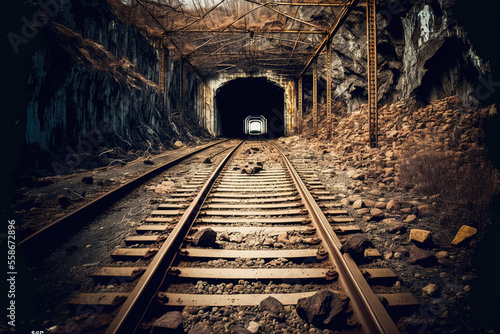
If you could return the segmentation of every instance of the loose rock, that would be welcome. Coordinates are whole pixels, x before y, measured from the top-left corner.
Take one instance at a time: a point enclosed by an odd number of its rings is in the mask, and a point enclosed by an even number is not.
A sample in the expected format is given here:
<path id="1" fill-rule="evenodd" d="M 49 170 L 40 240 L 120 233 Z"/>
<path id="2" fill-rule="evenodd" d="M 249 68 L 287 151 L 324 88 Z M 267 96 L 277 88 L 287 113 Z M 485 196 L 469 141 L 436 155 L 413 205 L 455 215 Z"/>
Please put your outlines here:
<path id="1" fill-rule="evenodd" d="M 152 333 L 156 334 L 171 333 L 183 333 L 182 326 L 183 319 L 181 311 L 171 311 L 173 312 L 168 312 L 158 319 L 153 325 L 152 329 Z"/>
<path id="2" fill-rule="evenodd" d="M 211 247 L 215 245 L 217 234 L 216 232 L 209 228 L 206 228 L 196 232 L 193 236 L 192 241 L 196 246 L 203 247 Z"/>
<path id="3" fill-rule="evenodd" d="M 57 200 L 59 204 L 61 207 L 66 208 L 70 203 L 69 198 L 65 195 L 59 195 L 57 198 Z"/>
<path id="4" fill-rule="evenodd" d="M 448 258 L 449 255 L 447 251 L 440 251 L 435 254 L 435 256 L 439 261 L 439 259 Z"/>
<path id="5" fill-rule="evenodd" d="M 389 221 L 385 223 L 386 227 L 385 228 L 388 233 L 398 233 L 396 232 L 405 233 L 406 231 L 406 224 L 393 220 L 395 221 Z"/>
<path id="6" fill-rule="evenodd" d="M 417 216 L 415 215 L 410 215 L 402 222 L 407 223 L 413 223 L 417 218 Z"/>
<path id="7" fill-rule="evenodd" d="M 354 200 L 353 207 L 355 209 L 360 209 L 364 206 L 364 202 L 360 199 L 359 199 L 355 201 Z"/>
<path id="8" fill-rule="evenodd" d="M 370 210 L 370 214 L 373 218 L 375 220 L 379 220 L 383 219 L 385 215 L 383 211 L 379 209 L 375 208 L 374 208 Z"/>
<path id="9" fill-rule="evenodd" d="M 249 326 L 248 324 L 247 330 L 251 333 L 255 334 L 259 332 L 259 327 L 260 327 L 259 323 L 258 323 L 254 321 L 250 321 Z"/>
<path id="10" fill-rule="evenodd" d="M 438 290 L 438 286 L 435 284 L 430 284 L 423 288 L 422 287 L 423 295 L 424 296 L 433 296 Z"/>
<path id="11" fill-rule="evenodd" d="M 387 203 L 386 208 L 386 209 L 392 212 L 394 211 L 398 211 L 400 209 L 400 205 L 397 201 L 393 200 L 391 200 Z"/>
<path id="12" fill-rule="evenodd" d="M 429 205 L 426 204 L 418 206 L 418 211 L 419 215 L 425 215 L 429 213 L 430 207 Z"/>
<path id="13" fill-rule="evenodd" d="M 211 334 L 213 331 L 212 327 L 209 323 L 203 322 L 198 322 L 189 330 L 188 334 Z"/>
<path id="14" fill-rule="evenodd" d="M 431 233 L 430 231 L 419 229 L 411 229 L 409 239 L 420 243 L 424 243 L 428 241 L 430 239 Z"/>
<path id="15" fill-rule="evenodd" d="M 273 314 L 278 315 L 284 312 L 285 310 L 283 305 L 280 301 L 273 297 L 270 296 L 261 301 L 260 306 L 262 310 L 267 311 Z"/>
<path id="16" fill-rule="evenodd" d="M 86 184 L 93 184 L 93 182 L 94 180 L 92 176 L 87 176 L 89 177 L 84 177 L 82 178 L 82 182 Z"/>
<path id="17" fill-rule="evenodd" d="M 349 253 L 352 257 L 362 257 L 366 248 L 370 247 L 370 242 L 365 235 L 360 233 L 349 235 L 345 243 L 341 246 L 341 251 Z"/>
<path id="18" fill-rule="evenodd" d="M 473 236 L 477 233 L 477 229 L 466 225 L 462 225 L 462 226 L 457 233 L 452 242 L 452 244 L 456 246 L 460 244 L 467 239 L 471 238 Z"/>
<path id="19" fill-rule="evenodd" d="M 301 318 L 320 328 L 324 328 L 336 325 L 341 325 L 345 323 L 345 314 L 344 310 L 348 307 L 348 300 L 341 300 L 337 294 L 328 290 L 321 290 L 312 296 L 307 298 L 302 298 L 298 300 L 296 311 Z"/>
<path id="20" fill-rule="evenodd" d="M 420 248 L 414 245 L 412 245 L 410 249 L 410 257 L 408 261 L 408 263 L 413 264 L 431 264 L 435 259 L 434 253 L 432 251 L 428 251 Z"/>

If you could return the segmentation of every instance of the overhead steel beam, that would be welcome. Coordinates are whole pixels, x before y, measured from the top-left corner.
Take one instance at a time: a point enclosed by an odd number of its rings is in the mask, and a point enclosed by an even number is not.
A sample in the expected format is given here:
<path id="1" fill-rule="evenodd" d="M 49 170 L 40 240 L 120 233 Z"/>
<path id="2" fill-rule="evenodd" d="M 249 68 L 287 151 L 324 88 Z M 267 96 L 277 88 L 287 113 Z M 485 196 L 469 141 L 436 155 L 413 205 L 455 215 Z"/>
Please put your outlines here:
<path id="1" fill-rule="evenodd" d="M 154 14 L 149 11 L 144 4 L 142 4 L 140 0 L 136 0 L 136 1 L 151 17 L 155 22 L 164 32 L 164 33 L 168 34 L 167 30 L 163 27 L 163 26 L 157 19 L 154 15 Z M 201 81 L 205 81 L 205 79 L 195 67 L 186 59 L 185 60 L 187 63 L 198 76 L 201 80 Z M 182 52 L 179 46 L 172 40 L 170 40 L 171 44 L 178 50 L 182 58 Z"/>
<path id="2" fill-rule="evenodd" d="M 240 34 L 268 34 L 266 33 L 273 34 L 279 34 L 283 33 L 288 34 L 322 34 L 326 35 L 328 31 L 322 30 L 267 30 L 269 31 L 263 30 L 225 30 L 223 31 L 211 29 L 212 30 L 202 29 L 191 29 L 189 30 L 174 30 L 170 31 L 170 34 L 199 33 L 207 33 Z"/>
<path id="3" fill-rule="evenodd" d="M 343 3 L 324 3 L 304 2 L 300 3 L 296 2 L 268 2 L 266 3 L 270 5 L 283 6 L 319 6 L 336 7 L 340 7 L 346 5 Z"/>
<path id="4" fill-rule="evenodd" d="M 374 148 L 378 146 L 378 107 L 377 102 L 378 102 L 377 79 L 377 60 L 376 25 L 376 0 L 367 0 L 366 5 L 367 35 L 368 53 L 367 52 L 368 74 L 368 95 L 369 141 L 370 147 Z"/>
<path id="5" fill-rule="evenodd" d="M 346 3 L 344 7 L 341 12 L 336 18 L 333 24 L 330 28 L 326 37 L 322 41 L 315 51 L 310 57 L 306 64 L 298 76 L 301 77 L 306 71 L 314 60 L 326 45 L 330 42 L 332 38 L 341 26 L 354 6 L 360 1 L 358 0 L 353 0 Z"/>
<path id="6" fill-rule="evenodd" d="M 317 29 L 319 29 L 323 28 L 319 26 L 311 23 L 292 16 L 277 10 L 271 7 L 269 3 L 262 3 L 257 1 L 251 0 L 244 0 L 246 1 L 255 4 L 267 7 L 269 9 L 276 12 L 277 14 L 282 15 L 290 19 L 301 23 L 306 25 L 314 27 Z"/>
<path id="7" fill-rule="evenodd" d="M 225 27 L 216 33 L 210 38 L 206 41 L 188 53 L 186 56 L 188 58 L 194 53 L 206 45 L 221 34 L 232 26 L 237 22 L 251 13 L 263 7 L 265 7 L 265 5 L 260 5 L 254 8 L 253 8 L 240 16 Z"/>

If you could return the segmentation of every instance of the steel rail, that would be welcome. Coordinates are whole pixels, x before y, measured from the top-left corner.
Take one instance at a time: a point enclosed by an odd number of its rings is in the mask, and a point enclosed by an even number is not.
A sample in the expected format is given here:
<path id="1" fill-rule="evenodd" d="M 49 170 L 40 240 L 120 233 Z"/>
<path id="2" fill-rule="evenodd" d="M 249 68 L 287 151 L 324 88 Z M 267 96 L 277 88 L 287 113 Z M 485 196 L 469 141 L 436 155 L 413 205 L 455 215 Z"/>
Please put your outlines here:
<path id="1" fill-rule="evenodd" d="M 32 247 L 43 241 L 43 245 L 51 244 L 51 238 L 60 237 L 62 233 L 66 233 L 74 228 L 78 224 L 89 220 L 89 218 L 95 216 L 104 209 L 123 196 L 148 180 L 169 168 L 181 162 L 186 159 L 207 149 L 227 141 L 231 139 L 226 139 L 205 146 L 155 168 L 136 178 L 104 194 L 81 207 L 60 218 L 34 233 L 19 242 L 18 246 L 27 248 Z"/>
<path id="2" fill-rule="evenodd" d="M 107 329 L 105 334 L 115 334 L 122 333 L 127 334 L 135 331 L 155 295 L 159 290 L 178 251 L 197 216 L 206 198 L 214 184 L 232 155 L 246 140 L 243 140 L 231 150 L 227 156 L 222 160 L 198 194 L 184 213 L 162 246 L 159 250 L 136 286 L 122 306 L 119 312 Z"/>
<path id="3" fill-rule="evenodd" d="M 361 324 L 365 333 L 399 333 L 399 331 L 388 313 L 378 298 L 371 289 L 351 256 L 347 253 L 343 254 L 340 250 L 341 245 L 340 241 L 331 227 L 327 219 L 302 180 L 298 173 L 285 155 L 276 144 L 271 143 L 280 153 L 289 171 L 309 213 L 312 222 L 315 223 L 318 233 L 320 233 L 336 266 L 341 281 L 353 303 L 353 307 L 356 311 L 357 319 Z"/>

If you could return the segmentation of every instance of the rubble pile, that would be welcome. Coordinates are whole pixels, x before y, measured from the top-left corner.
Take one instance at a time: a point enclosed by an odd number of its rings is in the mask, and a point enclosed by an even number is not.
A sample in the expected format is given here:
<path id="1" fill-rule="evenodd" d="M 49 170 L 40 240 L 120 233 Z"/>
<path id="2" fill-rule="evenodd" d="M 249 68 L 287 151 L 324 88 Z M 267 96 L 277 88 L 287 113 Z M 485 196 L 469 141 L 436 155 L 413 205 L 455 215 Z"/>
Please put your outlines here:
<path id="1" fill-rule="evenodd" d="M 428 106 L 414 110 L 403 102 L 383 106 L 379 110 L 379 137 L 378 148 L 370 148 L 368 144 L 368 114 L 367 105 L 362 105 L 360 109 L 351 114 L 334 120 L 332 143 L 333 153 L 336 157 L 337 162 L 357 171 L 351 176 L 356 179 L 375 184 L 382 190 L 391 190 L 400 185 L 404 185 L 411 189 L 417 185 L 402 184 L 400 176 L 402 163 L 407 159 L 419 154 L 424 154 L 430 149 L 439 149 L 446 155 L 458 162 L 464 157 L 470 155 L 477 156 L 477 152 L 484 153 L 484 147 L 479 144 L 484 135 L 482 125 L 485 120 L 495 115 L 497 111 L 495 106 L 479 109 L 464 107 L 459 96 L 452 96 L 431 102 Z M 319 139 L 326 139 L 326 127 L 319 126 Z"/>

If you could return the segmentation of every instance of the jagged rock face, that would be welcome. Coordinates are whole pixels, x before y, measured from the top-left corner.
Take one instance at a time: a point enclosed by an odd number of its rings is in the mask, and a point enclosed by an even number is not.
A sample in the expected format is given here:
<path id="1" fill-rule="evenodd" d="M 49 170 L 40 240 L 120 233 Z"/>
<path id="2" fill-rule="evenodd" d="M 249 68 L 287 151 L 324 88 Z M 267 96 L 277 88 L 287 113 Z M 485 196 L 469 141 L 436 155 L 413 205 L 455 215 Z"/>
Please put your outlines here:
<path id="1" fill-rule="evenodd" d="M 488 71 L 488 66 L 474 52 L 462 28 L 457 26 L 452 14 L 453 0 L 414 0 L 410 1 L 382 1 L 377 8 L 377 49 L 379 102 L 383 104 L 411 100 L 424 105 L 435 99 L 453 95 L 460 95 L 465 103 L 474 103 L 476 99 L 474 95 L 474 88 L 479 76 Z M 366 26 L 366 16 L 363 7 L 357 7 L 351 13 L 342 27 L 332 40 L 332 70 L 334 97 L 344 101 L 349 101 L 345 106 L 348 111 L 353 111 L 367 101 Z M 322 69 L 320 86 L 325 86 L 326 78 L 326 57 L 319 57 L 319 69 Z M 320 87 L 321 94 L 325 88 Z"/>
<path id="2" fill-rule="evenodd" d="M 77 1 L 71 0 L 66 0 L 67 5 L 62 8 L 55 19 L 57 23 L 61 24 L 79 34 L 84 38 L 89 39 L 101 45 L 118 59 L 124 57 L 128 59 L 145 78 L 154 82 L 158 82 L 158 58 L 156 50 L 136 26 L 126 25 L 117 18 L 106 1 L 96 0 Z"/>
<path id="3" fill-rule="evenodd" d="M 65 153 L 82 150 L 91 154 L 91 147 L 81 147 L 84 141 L 89 141 L 88 134 L 104 137 L 106 145 L 127 147 L 129 142 L 142 142 L 149 139 L 157 143 L 170 137 L 168 133 L 171 128 L 166 115 L 162 114 L 162 102 L 157 86 L 132 69 L 132 65 L 125 59 L 118 60 L 101 46 L 80 36 L 64 26 L 55 24 L 48 27 L 45 32 L 47 43 L 43 52 L 36 53 L 34 57 L 34 73 L 31 78 L 30 89 L 33 93 L 27 112 L 27 124 L 26 139 L 28 144 L 37 144 L 42 148 L 60 153 L 68 144 L 72 149 Z M 90 140 L 91 146 L 97 146 Z"/>
<path id="4" fill-rule="evenodd" d="M 43 168 L 56 173 L 66 170 L 73 156 L 85 154 L 89 156 L 98 154 L 101 147 L 116 147 L 147 150 L 151 144 L 155 150 L 170 145 L 172 139 L 180 134 L 178 112 L 181 105 L 179 99 L 180 65 L 170 54 L 166 54 L 166 93 L 164 97 L 157 84 L 159 80 L 159 56 L 151 41 L 134 26 L 127 25 L 119 21 L 106 2 L 93 0 L 84 2 L 68 0 L 51 23 L 42 30 L 46 41 L 44 48 L 36 52 L 33 58 L 33 69 L 28 86 L 31 96 L 27 109 L 25 166 Z M 192 73 L 184 71 L 184 108 L 188 114 L 184 116 L 185 130 L 183 134 L 188 141 L 198 129 L 194 125 L 198 123 L 192 120 L 199 103 L 199 83 Z M 51 166 L 55 161 L 61 162 L 56 170 Z"/>

